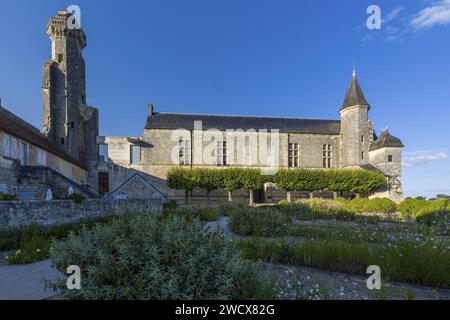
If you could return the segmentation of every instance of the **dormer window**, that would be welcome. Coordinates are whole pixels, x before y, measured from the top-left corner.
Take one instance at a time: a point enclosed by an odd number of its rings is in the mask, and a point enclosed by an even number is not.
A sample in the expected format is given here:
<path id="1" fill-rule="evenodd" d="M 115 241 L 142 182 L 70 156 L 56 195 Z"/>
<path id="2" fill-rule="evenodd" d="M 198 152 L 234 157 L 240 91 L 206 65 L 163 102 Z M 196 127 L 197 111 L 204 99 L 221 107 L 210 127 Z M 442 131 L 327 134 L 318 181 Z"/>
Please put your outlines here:
<path id="1" fill-rule="evenodd" d="M 57 61 L 60 63 L 64 62 L 63 61 L 63 54 L 57 54 Z"/>

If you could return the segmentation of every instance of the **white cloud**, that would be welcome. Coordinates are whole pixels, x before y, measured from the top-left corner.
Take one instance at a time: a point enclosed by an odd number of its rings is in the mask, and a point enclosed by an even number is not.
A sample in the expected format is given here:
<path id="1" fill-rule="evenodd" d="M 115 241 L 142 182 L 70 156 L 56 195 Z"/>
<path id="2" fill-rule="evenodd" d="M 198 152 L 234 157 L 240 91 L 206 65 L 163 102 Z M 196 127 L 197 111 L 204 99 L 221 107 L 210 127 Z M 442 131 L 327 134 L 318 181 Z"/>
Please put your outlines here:
<path id="1" fill-rule="evenodd" d="M 415 15 L 411 21 L 411 25 L 415 30 L 419 30 L 423 29 L 430 28 L 436 25 L 445 25 L 450 24 L 450 0 L 440 0 L 435 2 Z"/>
<path id="2" fill-rule="evenodd" d="M 403 165 L 407 167 L 413 167 L 421 165 L 428 165 L 434 162 L 442 160 L 446 160 L 450 157 L 444 152 L 436 151 L 415 151 L 417 152 L 413 152 L 405 153 L 403 156 Z"/>
<path id="3" fill-rule="evenodd" d="M 386 17 L 383 21 L 384 22 L 388 22 L 394 20 L 404 9 L 404 7 L 403 6 L 399 6 L 391 11 Z"/>

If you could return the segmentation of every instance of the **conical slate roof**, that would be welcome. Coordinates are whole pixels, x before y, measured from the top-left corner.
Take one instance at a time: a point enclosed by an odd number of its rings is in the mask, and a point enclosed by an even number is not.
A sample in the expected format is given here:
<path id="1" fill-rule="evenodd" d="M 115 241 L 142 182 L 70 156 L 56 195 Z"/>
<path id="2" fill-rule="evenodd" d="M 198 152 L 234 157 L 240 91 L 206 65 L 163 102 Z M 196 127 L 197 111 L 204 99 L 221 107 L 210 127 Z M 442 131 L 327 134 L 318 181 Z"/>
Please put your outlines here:
<path id="1" fill-rule="evenodd" d="M 371 151 L 379 149 L 385 147 L 400 147 L 400 148 L 404 147 L 404 146 L 400 139 L 395 137 L 391 135 L 387 129 L 385 130 L 383 130 L 383 131 L 378 139 L 372 143 L 370 150 Z"/>
<path id="2" fill-rule="evenodd" d="M 354 71 L 353 74 L 351 82 L 348 89 L 342 106 L 340 110 L 341 111 L 345 109 L 346 108 L 358 105 L 366 105 L 370 107 L 369 103 L 367 102 L 361 89 L 358 81 L 356 77 L 356 73 Z"/>

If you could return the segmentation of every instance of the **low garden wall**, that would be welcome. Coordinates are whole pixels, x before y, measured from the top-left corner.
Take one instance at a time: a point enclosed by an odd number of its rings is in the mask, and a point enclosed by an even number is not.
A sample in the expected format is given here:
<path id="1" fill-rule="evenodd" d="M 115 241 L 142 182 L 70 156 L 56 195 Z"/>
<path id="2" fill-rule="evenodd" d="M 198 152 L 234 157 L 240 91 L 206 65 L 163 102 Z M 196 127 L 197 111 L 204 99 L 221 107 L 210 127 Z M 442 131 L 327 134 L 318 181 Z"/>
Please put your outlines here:
<path id="1" fill-rule="evenodd" d="M 79 203 L 72 201 L 30 201 L 26 202 L 18 201 L 10 201 L 0 202 L 0 229 L 24 227 L 34 223 L 42 226 L 65 224 L 87 219 L 111 215 L 122 215 L 130 211 L 160 212 L 162 209 L 162 199 L 130 199 L 122 200 L 100 199 L 94 200 L 86 200 Z"/>

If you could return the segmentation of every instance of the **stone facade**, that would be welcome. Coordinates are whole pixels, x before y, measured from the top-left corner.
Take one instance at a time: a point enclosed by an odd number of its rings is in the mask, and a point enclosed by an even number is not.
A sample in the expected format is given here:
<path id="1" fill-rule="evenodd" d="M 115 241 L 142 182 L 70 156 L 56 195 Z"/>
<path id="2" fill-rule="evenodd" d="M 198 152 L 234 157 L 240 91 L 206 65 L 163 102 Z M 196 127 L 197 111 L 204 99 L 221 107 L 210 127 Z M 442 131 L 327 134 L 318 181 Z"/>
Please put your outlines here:
<path id="1" fill-rule="evenodd" d="M 61 10 L 57 15 L 49 20 L 47 27 L 47 33 L 51 41 L 52 51 L 52 58 L 43 65 L 43 98 L 44 120 L 43 132 L 52 140 L 54 144 L 64 150 L 76 160 L 93 170 L 97 161 L 97 151 L 96 138 L 99 134 L 98 115 L 98 109 L 87 106 L 86 97 L 86 80 L 85 63 L 82 52 L 86 45 L 86 37 L 82 29 L 68 29 L 67 20 L 70 14 Z M 88 178 L 92 182 L 97 177 L 91 174 Z"/>
<path id="2" fill-rule="evenodd" d="M 271 130 L 267 130 L 267 142 L 276 134 L 278 142 L 275 152 L 277 159 L 275 168 L 364 168 L 378 171 L 388 176 L 388 188 L 384 191 L 377 190 L 372 196 L 381 196 L 400 201 L 403 196 L 401 188 L 401 143 L 395 147 L 372 150 L 373 145 L 382 143 L 376 138 L 372 123 L 369 119 L 370 106 L 365 99 L 354 73 L 340 113 L 340 121 L 326 120 L 314 120 L 277 118 L 201 115 L 159 114 L 154 112 L 153 105 L 149 105 L 147 125 L 141 137 L 100 137 L 99 142 L 108 149 L 108 154 L 97 167 L 99 172 L 109 172 L 109 185 L 113 188 L 121 184 L 133 174 L 139 172 L 146 180 L 155 185 L 171 199 L 180 200 L 184 198 L 183 192 L 168 189 L 165 183 L 167 173 L 172 167 L 180 165 L 178 157 L 180 150 L 179 142 L 183 141 L 183 150 L 188 150 L 188 163 L 181 163 L 190 167 L 249 167 L 263 170 L 274 169 L 265 162 L 263 157 L 256 157 L 256 161 L 247 161 L 247 154 L 259 154 L 261 146 L 260 140 L 253 138 L 260 128 L 274 128 L 274 124 L 281 128 L 275 133 Z M 269 186 L 262 190 L 261 198 L 266 202 L 273 202 L 285 198 L 284 193 Z M 215 159 L 222 157 L 215 147 L 215 142 L 226 141 L 226 165 Z M 212 193 L 212 199 L 219 202 L 226 201 L 227 197 L 223 190 L 218 190 Z M 206 192 L 197 189 L 192 192 L 193 201 L 204 198 Z M 246 191 L 238 191 L 234 198 L 245 201 L 248 196 Z M 132 148 L 138 149 L 139 159 L 132 159 Z M 295 151 L 298 155 L 298 160 L 292 164 L 291 157 Z M 204 127 L 196 128 L 196 121 L 208 123 Z M 293 197 L 305 197 L 304 193 L 297 193 Z M 250 124 L 255 125 L 255 130 L 247 129 Z M 268 147 L 272 153 L 274 148 L 270 143 Z M 195 123 L 186 123 L 186 118 Z M 243 162 L 237 161 L 240 155 Z M 330 197 L 328 193 L 320 196 Z"/>
<path id="3" fill-rule="evenodd" d="M 0 202 L 0 229 L 25 227 L 31 224 L 36 224 L 44 226 L 67 224 L 90 218 L 95 218 L 112 215 L 122 215 L 128 212 L 160 212 L 162 209 L 162 199 L 109 200 L 101 199 L 97 200 L 87 200 L 77 204 L 73 201 L 32 201 L 22 202 L 16 201 Z"/>

